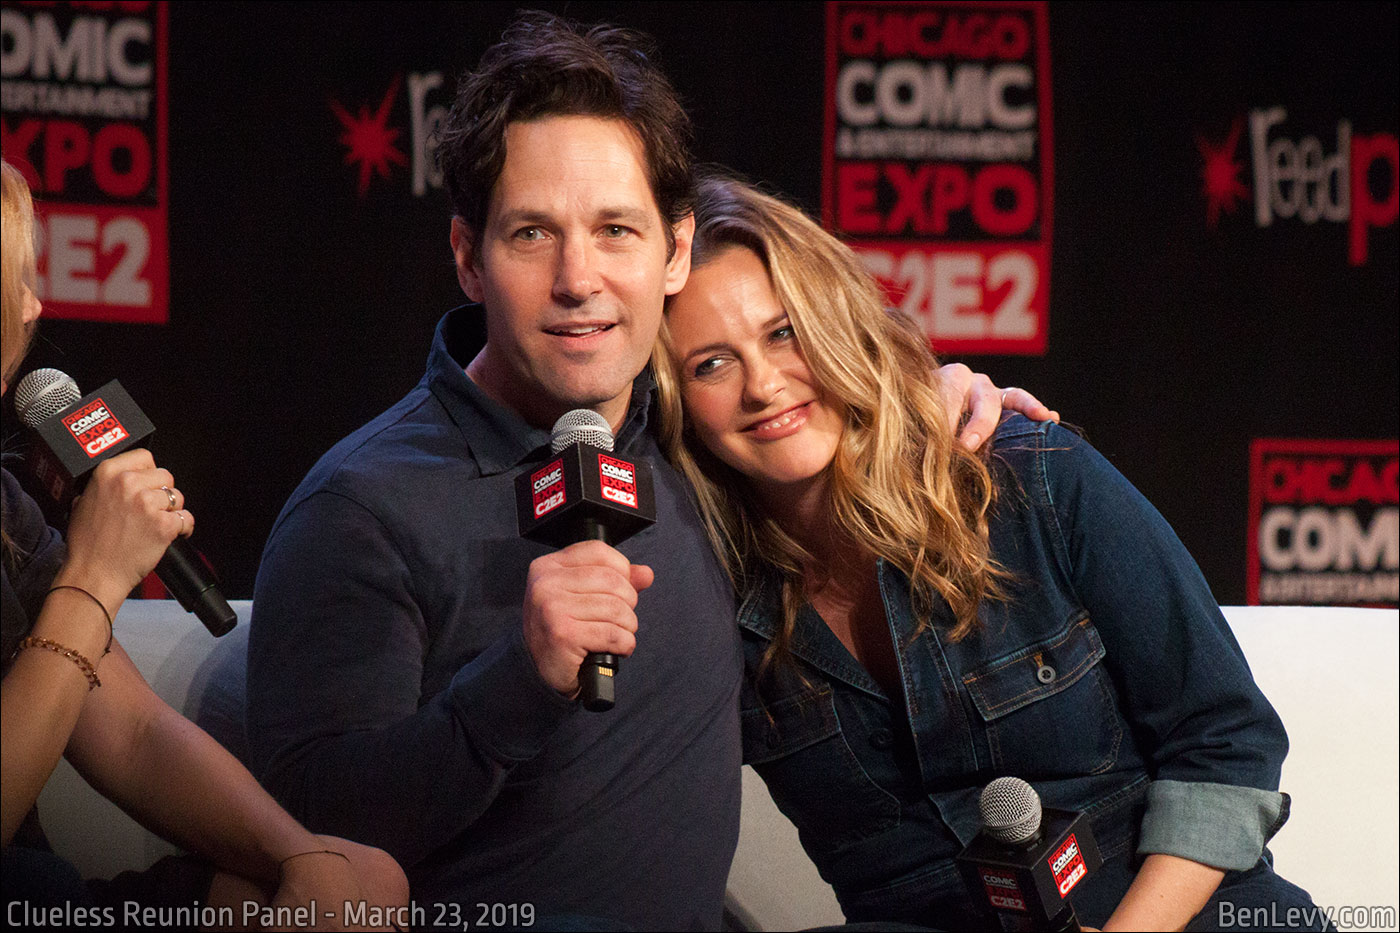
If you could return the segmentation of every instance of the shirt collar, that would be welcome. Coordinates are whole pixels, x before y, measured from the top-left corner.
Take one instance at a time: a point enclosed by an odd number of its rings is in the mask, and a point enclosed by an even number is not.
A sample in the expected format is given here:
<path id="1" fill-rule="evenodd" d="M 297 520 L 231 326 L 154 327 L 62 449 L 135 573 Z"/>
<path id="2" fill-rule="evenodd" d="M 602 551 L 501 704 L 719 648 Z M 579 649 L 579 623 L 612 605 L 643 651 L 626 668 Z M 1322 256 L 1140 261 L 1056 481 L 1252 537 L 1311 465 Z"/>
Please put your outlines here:
<path id="1" fill-rule="evenodd" d="M 426 376 L 430 389 L 462 432 L 475 457 L 482 475 L 500 474 L 530 460 L 540 459 L 549 451 L 550 431 L 530 425 L 516 412 L 490 397 L 466 375 L 465 368 L 486 343 L 486 320 L 483 305 L 463 305 L 446 313 L 437 326 L 429 356 Z M 634 380 L 628 410 L 618 435 L 616 450 L 625 451 L 647 430 L 655 383 L 649 367 Z"/>
<path id="2" fill-rule="evenodd" d="M 882 699 L 886 699 L 884 692 L 865 668 L 858 663 L 809 603 L 804 603 L 799 610 L 789 646 L 791 653 L 824 674 Z M 768 567 L 743 602 L 737 615 L 740 626 L 771 642 L 775 638 L 782 615 L 781 595 L 782 583 L 780 574 Z"/>
<path id="3" fill-rule="evenodd" d="M 865 668 L 855 659 L 809 603 L 804 603 L 798 613 L 790 645 L 792 653 L 825 674 L 878 697 L 887 699 L 883 690 Z M 885 617 L 895 644 L 897 662 L 902 671 L 907 671 L 910 663 L 909 652 L 916 639 L 916 618 L 908 576 L 880 557 L 876 563 L 877 576 Z M 739 607 L 737 619 L 741 627 L 770 642 L 775 638 L 782 615 L 782 577 L 774 567 L 765 566 Z M 933 627 L 951 628 L 955 621 L 946 602 L 939 598 L 934 608 Z M 927 629 L 922 636 L 938 643 L 937 636 Z"/>

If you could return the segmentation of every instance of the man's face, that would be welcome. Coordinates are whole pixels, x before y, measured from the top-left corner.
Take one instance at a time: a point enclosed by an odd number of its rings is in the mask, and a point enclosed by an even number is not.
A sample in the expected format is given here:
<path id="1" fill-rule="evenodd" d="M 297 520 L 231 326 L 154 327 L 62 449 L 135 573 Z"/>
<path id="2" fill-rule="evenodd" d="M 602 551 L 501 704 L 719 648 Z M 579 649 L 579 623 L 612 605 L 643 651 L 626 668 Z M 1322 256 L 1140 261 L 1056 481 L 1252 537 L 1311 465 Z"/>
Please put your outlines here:
<path id="1" fill-rule="evenodd" d="M 584 116 L 556 116 L 511 124 L 506 131 L 506 162 L 493 190 L 483 231 L 475 238 L 460 219 L 453 220 L 452 243 L 463 291 L 486 308 L 489 341 L 467 372 L 488 393 L 539 426 L 550 426 L 559 415 L 574 408 L 592 408 L 617 428 L 626 412 L 632 382 L 648 361 L 658 331 L 665 296 L 679 291 L 688 277 L 692 218 L 677 226 L 675 252 L 668 261 L 666 229 L 647 180 L 642 143 L 625 122 Z"/>

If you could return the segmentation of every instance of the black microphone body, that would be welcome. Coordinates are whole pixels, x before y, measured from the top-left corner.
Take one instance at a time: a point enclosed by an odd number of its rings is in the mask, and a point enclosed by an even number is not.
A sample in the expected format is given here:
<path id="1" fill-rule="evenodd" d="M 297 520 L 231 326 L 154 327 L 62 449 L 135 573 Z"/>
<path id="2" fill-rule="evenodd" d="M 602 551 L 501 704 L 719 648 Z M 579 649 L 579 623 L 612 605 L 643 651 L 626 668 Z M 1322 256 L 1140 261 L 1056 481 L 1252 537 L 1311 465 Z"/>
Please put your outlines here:
<path id="1" fill-rule="evenodd" d="M 1069 896 L 1075 887 L 1103 864 L 1087 816 L 1081 812 L 1042 808 L 1032 788 L 1017 779 L 1002 779 L 998 781 L 1018 781 L 1033 798 L 1038 824 L 1032 815 L 1033 833 L 1018 841 L 1006 841 L 999 827 L 988 826 L 984 807 L 984 828 L 955 859 L 974 901 L 1000 919 L 1002 929 L 1028 931 L 1077 931 L 1081 929 Z"/>
<path id="2" fill-rule="evenodd" d="M 32 423 L 24 412 L 20 415 L 37 441 L 30 463 L 34 476 L 60 512 L 66 512 L 100 463 L 133 447 L 144 445 L 156 431 L 152 423 L 115 379 L 69 405 Z M 234 628 L 238 618 L 223 596 L 202 558 L 186 537 L 176 537 L 154 570 L 184 610 L 194 613 L 212 634 L 219 637 Z"/>
<path id="3" fill-rule="evenodd" d="M 523 471 L 515 480 L 518 522 L 521 536 L 560 548 L 585 540 L 599 540 L 614 546 L 655 522 L 655 502 L 650 466 L 646 461 L 627 459 L 611 452 L 611 435 L 602 428 L 596 436 L 602 446 L 578 440 L 558 448 L 544 466 Z M 616 696 L 615 678 L 620 664 L 617 655 L 590 653 L 579 670 L 580 702 L 589 711 L 601 712 L 613 708 Z M 559 424 L 555 426 L 556 444 L 561 435 Z"/>
<path id="4" fill-rule="evenodd" d="M 609 710 L 615 705 L 616 693 L 615 679 L 620 666 L 620 659 L 612 653 L 589 653 L 580 667 L 579 679 L 580 687 L 579 700 L 587 710 L 601 712 Z M 577 540 L 599 540 L 611 546 L 616 542 L 608 533 L 607 524 L 592 517 L 586 517 L 582 520 L 581 537 Z"/>

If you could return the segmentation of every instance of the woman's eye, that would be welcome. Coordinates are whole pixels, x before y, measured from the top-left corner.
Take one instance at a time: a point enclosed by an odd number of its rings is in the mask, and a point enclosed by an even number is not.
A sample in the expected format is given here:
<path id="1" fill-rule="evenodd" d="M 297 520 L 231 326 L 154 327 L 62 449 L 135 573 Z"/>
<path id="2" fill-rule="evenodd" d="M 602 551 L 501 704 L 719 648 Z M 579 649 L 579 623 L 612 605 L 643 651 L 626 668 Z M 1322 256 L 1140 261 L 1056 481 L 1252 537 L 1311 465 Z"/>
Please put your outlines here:
<path id="1" fill-rule="evenodd" d="M 722 359 L 718 357 L 713 357 L 700 362 L 694 369 L 694 376 L 701 377 L 711 374 L 721 365 Z"/>
<path id="2" fill-rule="evenodd" d="M 791 324 L 785 324 L 772 332 L 771 337 L 774 341 L 780 341 L 792 339 L 796 334 Z"/>

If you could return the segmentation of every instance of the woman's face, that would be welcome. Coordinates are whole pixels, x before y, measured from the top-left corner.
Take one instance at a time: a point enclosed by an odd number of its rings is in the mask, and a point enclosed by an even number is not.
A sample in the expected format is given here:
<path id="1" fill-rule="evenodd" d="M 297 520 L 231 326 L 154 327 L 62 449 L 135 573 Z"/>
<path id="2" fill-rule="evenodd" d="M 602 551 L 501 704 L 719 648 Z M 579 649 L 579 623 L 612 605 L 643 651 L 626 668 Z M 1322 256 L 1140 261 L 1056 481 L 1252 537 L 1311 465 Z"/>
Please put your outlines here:
<path id="1" fill-rule="evenodd" d="M 27 285 L 22 285 L 23 299 L 21 319 L 27 335 L 42 313 L 42 305 L 37 296 Z M 8 391 L 7 379 L 14 369 L 20 363 L 19 359 L 12 360 L 6 359 L 0 362 L 0 375 L 4 376 L 4 381 L 0 381 L 0 391 Z M 27 339 L 18 346 L 28 346 Z"/>
<path id="2" fill-rule="evenodd" d="M 755 482 L 766 492 L 783 496 L 800 495 L 832 463 L 845 421 L 825 399 L 804 358 L 785 310 L 780 304 L 762 260 L 746 247 L 730 247 L 691 273 L 687 286 L 672 299 L 667 316 L 674 356 L 678 364 L 686 417 L 701 442 L 718 458 Z"/>
<path id="3" fill-rule="evenodd" d="M 22 317 L 24 323 L 27 328 L 38 320 L 42 312 L 42 305 L 36 294 L 27 285 L 23 286 L 24 302 Z"/>

